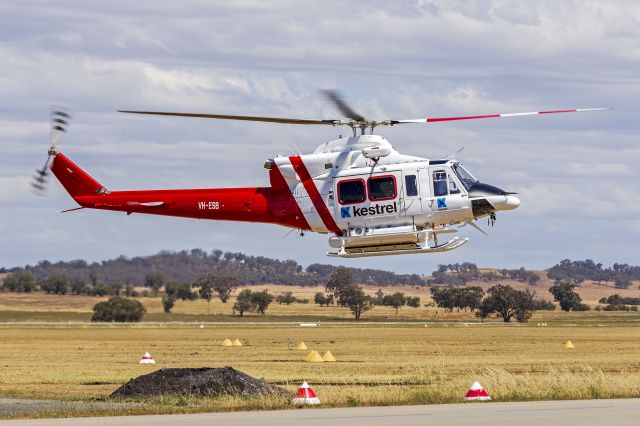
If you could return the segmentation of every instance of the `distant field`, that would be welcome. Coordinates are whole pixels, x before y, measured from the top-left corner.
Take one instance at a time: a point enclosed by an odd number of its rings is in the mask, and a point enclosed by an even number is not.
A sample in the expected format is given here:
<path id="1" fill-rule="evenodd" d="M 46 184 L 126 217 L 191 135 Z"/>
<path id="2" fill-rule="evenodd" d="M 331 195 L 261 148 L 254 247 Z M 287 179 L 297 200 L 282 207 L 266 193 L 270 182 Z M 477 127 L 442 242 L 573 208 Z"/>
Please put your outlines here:
<path id="1" fill-rule="evenodd" d="M 479 380 L 497 401 L 518 400 L 631 397 L 640 397 L 640 329 L 636 327 L 590 327 L 495 325 L 383 326 L 332 325 L 309 329 L 291 326 L 233 326 L 207 325 L 202 329 L 195 325 L 186 326 L 149 324 L 138 326 L 111 326 L 96 328 L 84 326 L 0 326 L 0 396 L 92 401 L 104 398 L 128 379 L 164 367 L 214 367 L 231 366 L 247 373 L 294 390 L 303 380 L 310 382 L 326 406 L 385 405 L 459 402 L 472 381 Z M 232 398 L 211 399 L 183 398 L 155 398 L 141 405 L 132 405 L 127 413 L 185 412 L 289 407 L 287 400 Z M 338 363 L 309 364 L 301 361 L 306 353 L 292 350 L 292 344 L 304 340 L 310 349 L 331 350 Z M 138 365 L 137 361 L 146 350 L 159 362 L 154 366 Z M 239 338 L 244 347 L 221 347 L 224 338 Z M 576 349 L 564 349 L 562 343 L 569 338 Z M 102 414 L 100 410 L 93 409 L 84 414 Z M 66 412 L 53 412 L 46 415 L 64 416 Z"/>
<path id="2" fill-rule="evenodd" d="M 19 293 L 0 293 L 0 321 L 81 321 L 90 319 L 93 305 L 107 298 L 70 295 L 63 296 L 40 293 L 23 294 Z M 309 299 L 309 304 L 278 305 L 272 302 L 265 317 L 247 313 L 247 321 L 350 320 L 352 316 L 348 309 L 336 307 L 320 307 L 313 303 L 314 293 L 325 290 L 323 286 L 307 287 L 275 285 L 250 286 L 255 290 L 267 289 L 274 295 L 291 290 L 296 297 Z M 164 314 L 160 297 L 139 298 L 147 310 L 144 321 L 221 321 L 238 320 L 238 317 L 231 317 L 233 300 L 225 304 L 214 298 L 209 305 L 204 300 L 188 301 L 177 301 L 171 314 Z M 420 297 L 422 306 L 418 308 L 402 307 L 397 316 L 393 308 L 377 306 L 363 315 L 363 320 L 388 321 L 475 320 L 475 316 L 469 312 L 458 312 L 448 313 L 441 309 L 427 308 L 423 305 L 431 300 L 428 288 L 423 287 L 398 286 L 381 288 L 385 294 L 401 291 L 408 295 Z M 537 312 L 532 321 L 541 320 L 576 321 L 582 320 L 611 321 L 639 319 L 638 313 L 608 313 L 591 311 L 585 313 Z M 585 301 L 594 307 L 600 298 L 619 293 L 624 296 L 640 297 L 640 291 L 636 282 L 630 289 L 620 290 L 588 282 L 577 289 Z M 553 284 L 545 278 L 537 286 L 530 286 L 514 281 L 502 282 L 519 289 L 529 288 L 535 290 L 539 297 L 552 300 L 548 288 Z M 480 282 L 475 282 L 468 285 L 481 285 L 485 290 L 493 284 Z M 365 286 L 366 291 L 371 294 L 375 293 L 379 287 Z"/>

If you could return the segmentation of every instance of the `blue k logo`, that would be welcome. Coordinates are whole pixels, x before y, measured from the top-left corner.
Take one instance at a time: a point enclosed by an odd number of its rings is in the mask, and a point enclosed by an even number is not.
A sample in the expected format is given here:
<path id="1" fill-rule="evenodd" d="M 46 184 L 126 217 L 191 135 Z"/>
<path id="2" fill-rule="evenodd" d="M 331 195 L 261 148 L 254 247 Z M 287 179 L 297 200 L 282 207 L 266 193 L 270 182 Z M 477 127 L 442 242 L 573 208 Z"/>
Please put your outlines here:
<path id="1" fill-rule="evenodd" d="M 350 207 L 341 207 L 341 218 L 351 218 L 350 209 Z"/>
<path id="2" fill-rule="evenodd" d="M 441 198 L 437 198 L 437 207 L 439 210 L 442 209 L 447 209 L 446 200 L 447 199 L 443 197 Z"/>

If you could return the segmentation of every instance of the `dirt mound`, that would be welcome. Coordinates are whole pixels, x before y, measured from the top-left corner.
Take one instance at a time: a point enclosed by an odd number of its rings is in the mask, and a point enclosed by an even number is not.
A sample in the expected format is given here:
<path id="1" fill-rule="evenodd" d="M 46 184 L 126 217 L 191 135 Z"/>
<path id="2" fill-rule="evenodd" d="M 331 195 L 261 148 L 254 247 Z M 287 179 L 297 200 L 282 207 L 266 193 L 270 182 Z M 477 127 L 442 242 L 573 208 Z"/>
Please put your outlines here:
<path id="1" fill-rule="evenodd" d="M 133 379 L 123 385 L 111 394 L 111 397 L 142 397 L 168 395 L 193 395 L 214 397 L 221 396 L 262 396 L 269 395 L 284 396 L 289 395 L 289 391 L 255 378 L 229 367 L 222 368 L 165 368 Z"/>

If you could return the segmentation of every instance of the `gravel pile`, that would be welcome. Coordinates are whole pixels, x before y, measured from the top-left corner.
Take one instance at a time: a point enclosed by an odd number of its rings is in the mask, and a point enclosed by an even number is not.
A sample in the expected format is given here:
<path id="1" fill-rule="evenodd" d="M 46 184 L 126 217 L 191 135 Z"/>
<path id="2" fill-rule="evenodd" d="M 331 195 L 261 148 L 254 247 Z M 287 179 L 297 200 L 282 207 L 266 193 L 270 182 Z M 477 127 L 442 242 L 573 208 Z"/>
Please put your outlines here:
<path id="1" fill-rule="evenodd" d="M 290 394 L 287 390 L 255 378 L 229 367 L 222 368 L 165 368 L 133 379 L 123 385 L 111 394 L 111 397 L 138 397 L 178 395 L 190 395 L 214 397 L 221 396 L 263 396 L 267 395 L 286 396 Z"/>

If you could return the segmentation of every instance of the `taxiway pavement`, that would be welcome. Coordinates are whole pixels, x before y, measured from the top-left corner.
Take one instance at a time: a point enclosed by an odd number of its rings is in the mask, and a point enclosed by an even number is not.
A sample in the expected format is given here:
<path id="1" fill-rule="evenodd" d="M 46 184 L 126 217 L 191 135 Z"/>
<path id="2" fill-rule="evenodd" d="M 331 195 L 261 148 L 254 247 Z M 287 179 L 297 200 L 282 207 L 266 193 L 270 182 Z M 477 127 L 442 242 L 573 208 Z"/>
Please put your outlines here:
<path id="1" fill-rule="evenodd" d="M 164 415 L 144 416 L 17 420 L 0 421 L 0 426 L 38 426 L 49 425 L 94 426 L 102 425 L 117 426 L 180 426 L 184 425 L 203 426 L 227 424 L 237 426 L 272 426 L 295 425 L 313 426 L 326 425 L 392 425 L 396 426 L 413 425 L 467 425 L 518 426 L 540 425 L 571 426 L 599 425 L 634 426 L 640 425 L 640 399 L 552 401 L 522 402 L 497 402 L 418 406 L 309 409 L 180 415 Z"/>

